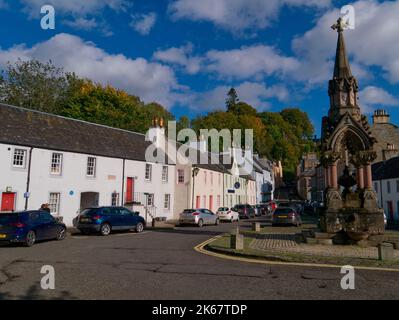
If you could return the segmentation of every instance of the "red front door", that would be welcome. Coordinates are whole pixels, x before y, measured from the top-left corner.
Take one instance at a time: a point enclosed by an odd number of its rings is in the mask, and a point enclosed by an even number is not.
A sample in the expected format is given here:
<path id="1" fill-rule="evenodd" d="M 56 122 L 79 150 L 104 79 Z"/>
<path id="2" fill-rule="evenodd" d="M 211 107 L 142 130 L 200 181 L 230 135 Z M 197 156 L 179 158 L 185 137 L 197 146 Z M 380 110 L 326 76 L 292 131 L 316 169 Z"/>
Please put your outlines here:
<path id="1" fill-rule="evenodd" d="M 213 195 L 210 195 L 209 200 L 209 210 L 212 211 L 213 211 Z"/>
<path id="2" fill-rule="evenodd" d="M 132 177 L 128 177 L 127 179 L 126 196 L 126 203 L 130 203 L 133 202 L 133 179 Z"/>
<path id="3" fill-rule="evenodd" d="M 2 193 L 1 210 L 2 211 L 14 211 L 15 209 L 15 193 Z"/>

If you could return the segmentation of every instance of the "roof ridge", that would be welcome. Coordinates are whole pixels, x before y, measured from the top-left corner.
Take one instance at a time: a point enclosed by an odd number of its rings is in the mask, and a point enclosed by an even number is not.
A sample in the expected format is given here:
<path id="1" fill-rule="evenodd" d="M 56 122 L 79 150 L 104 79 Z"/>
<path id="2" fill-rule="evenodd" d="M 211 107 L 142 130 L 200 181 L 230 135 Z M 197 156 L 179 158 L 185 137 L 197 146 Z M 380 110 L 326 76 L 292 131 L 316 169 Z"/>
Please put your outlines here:
<path id="1" fill-rule="evenodd" d="M 3 107 L 11 108 L 20 110 L 22 111 L 31 112 L 48 116 L 58 118 L 64 119 L 66 120 L 78 122 L 90 125 L 97 126 L 110 129 L 116 130 L 128 133 L 137 134 L 137 135 L 146 136 L 146 134 L 141 133 L 124 129 L 113 127 L 110 126 L 97 123 L 91 122 L 85 120 L 77 119 L 65 116 L 55 114 L 51 113 L 28 108 L 24 107 L 17 106 L 4 103 L 0 103 L 0 108 Z"/>

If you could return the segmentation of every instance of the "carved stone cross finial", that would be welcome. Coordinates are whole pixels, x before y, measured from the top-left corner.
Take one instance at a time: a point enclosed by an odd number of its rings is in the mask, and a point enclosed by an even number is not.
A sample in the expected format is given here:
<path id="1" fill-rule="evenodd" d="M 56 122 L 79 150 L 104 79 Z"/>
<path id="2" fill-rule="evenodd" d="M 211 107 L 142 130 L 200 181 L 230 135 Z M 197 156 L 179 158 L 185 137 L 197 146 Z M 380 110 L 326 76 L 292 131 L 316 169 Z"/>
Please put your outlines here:
<path id="1" fill-rule="evenodd" d="M 338 22 L 331 27 L 333 30 L 337 30 L 337 32 L 343 32 L 347 26 L 347 24 L 342 18 L 341 16 L 337 21 Z"/>

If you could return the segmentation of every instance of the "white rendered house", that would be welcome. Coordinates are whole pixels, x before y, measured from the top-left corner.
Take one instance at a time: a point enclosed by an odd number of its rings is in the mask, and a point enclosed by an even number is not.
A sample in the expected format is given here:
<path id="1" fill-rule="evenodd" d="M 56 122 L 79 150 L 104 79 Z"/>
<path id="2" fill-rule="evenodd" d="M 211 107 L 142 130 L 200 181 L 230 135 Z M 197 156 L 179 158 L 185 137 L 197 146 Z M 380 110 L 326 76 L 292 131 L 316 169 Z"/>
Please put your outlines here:
<path id="1" fill-rule="evenodd" d="M 52 215 L 62 218 L 69 227 L 73 219 L 82 208 L 98 206 L 122 205 L 139 212 L 150 222 L 154 218 L 171 219 L 173 215 L 175 176 L 176 178 L 175 166 L 167 159 L 166 163 L 154 163 L 146 162 L 145 151 L 151 143 L 145 140 L 145 135 L 132 132 L 7 105 L 0 105 L 0 184 L 0 211 L 15 211 L 37 209 L 44 203 L 49 203 Z"/>

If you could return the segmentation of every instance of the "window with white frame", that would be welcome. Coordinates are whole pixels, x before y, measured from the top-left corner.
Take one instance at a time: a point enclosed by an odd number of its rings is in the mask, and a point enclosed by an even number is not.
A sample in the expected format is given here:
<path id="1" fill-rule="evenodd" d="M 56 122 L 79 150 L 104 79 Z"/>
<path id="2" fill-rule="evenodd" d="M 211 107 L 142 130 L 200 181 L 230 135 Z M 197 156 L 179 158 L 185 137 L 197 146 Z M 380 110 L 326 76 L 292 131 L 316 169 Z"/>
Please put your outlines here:
<path id="1" fill-rule="evenodd" d="M 147 206 L 154 206 L 154 194 L 148 194 L 147 199 Z"/>
<path id="2" fill-rule="evenodd" d="M 183 184 L 185 181 L 185 173 L 183 169 L 178 169 L 178 184 Z"/>
<path id="3" fill-rule="evenodd" d="M 208 172 L 204 171 L 204 184 L 207 184 L 207 173 Z"/>
<path id="4" fill-rule="evenodd" d="M 62 170 L 62 159 L 63 155 L 60 153 L 54 153 L 52 154 L 51 165 L 51 174 L 58 175 L 60 175 Z"/>
<path id="5" fill-rule="evenodd" d="M 56 215 L 60 214 L 59 213 L 60 199 L 60 193 L 50 193 L 49 198 L 49 205 L 50 213 Z"/>
<path id="6" fill-rule="evenodd" d="M 19 168 L 25 168 L 26 160 L 26 154 L 27 154 L 26 150 L 22 149 L 17 149 L 17 147 L 14 151 L 13 160 L 13 166 Z"/>
<path id="7" fill-rule="evenodd" d="M 170 208 L 170 194 L 165 194 L 164 199 L 164 209 L 165 209 L 169 210 Z"/>
<path id="8" fill-rule="evenodd" d="M 112 192 L 111 202 L 111 206 L 118 206 L 119 204 L 119 193 L 114 192 L 113 194 Z"/>
<path id="9" fill-rule="evenodd" d="M 210 172 L 210 182 L 212 186 L 213 184 L 213 172 Z"/>
<path id="10" fill-rule="evenodd" d="M 168 166 L 163 166 L 162 169 L 162 180 L 163 182 L 167 182 L 168 180 Z"/>
<path id="11" fill-rule="evenodd" d="M 150 164 L 146 164 L 145 173 L 145 180 L 150 181 L 152 180 L 152 165 Z"/>
<path id="12" fill-rule="evenodd" d="M 95 177 L 96 171 L 96 158 L 94 157 L 88 157 L 87 160 L 87 170 L 86 175 L 89 177 Z"/>

